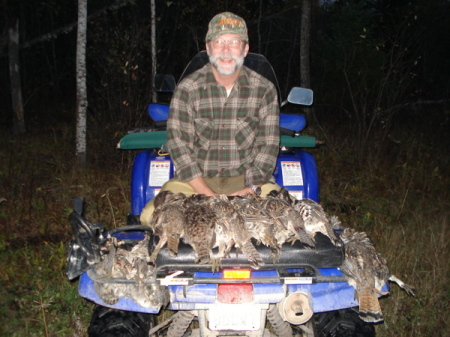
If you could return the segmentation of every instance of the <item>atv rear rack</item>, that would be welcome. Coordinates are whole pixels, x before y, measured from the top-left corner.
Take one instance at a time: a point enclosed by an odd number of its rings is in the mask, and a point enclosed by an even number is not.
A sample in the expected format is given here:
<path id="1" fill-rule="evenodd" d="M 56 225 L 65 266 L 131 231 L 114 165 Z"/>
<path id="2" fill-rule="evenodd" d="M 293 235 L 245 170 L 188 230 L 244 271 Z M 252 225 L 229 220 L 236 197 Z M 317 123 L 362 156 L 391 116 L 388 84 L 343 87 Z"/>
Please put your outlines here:
<path id="1" fill-rule="evenodd" d="M 231 284 L 241 284 L 245 283 L 260 284 L 276 283 L 279 284 L 310 284 L 330 282 L 347 282 L 346 276 L 341 275 L 326 275 L 326 271 L 322 271 L 312 266 L 298 266 L 294 269 L 291 267 L 277 265 L 268 270 L 256 271 L 254 270 L 251 272 L 252 276 L 245 279 L 226 279 L 222 278 L 222 272 L 206 272 L 198 271 L 193 273 L 185 272 L 185 269 L 197 267 L 199 270 L 198 265 L 189 265 L 182 269 L 183 273 L 174 277 L 169 274 L 163 278 L 159 271 L 157 279 L 163 286 L 169 278 L 174 286 L 178 281 L 189 280 L 189 285 L 196 284 L 220 284 L 224 283 Z M 225 265 L 221 265 L 223 269 L 236 269 L 235 265 Z M 167 268 L 173 270 L 178 266 L 164 266 L 160 271 Z"/>
<path id="2" fill-rule="evenodd" d="M 200 269 L 198 264 L 189 264 L 185 265 L 166 265 L 156 269 L 156 278 L 144 280 L 144 284 L 158 283 L 165 286 L 172 285 L 216 284 L 244 284 L 248 283 L 255 284 L 310 284 L 335 282 L 347 282 L 347 279 L 336 269 L 321 268 L 319 269 L 309 265 L 297 266 L 295 269 L 290 266 L 282 266 L 278 265 L 274 266 L 269 270 L 252 270 L 250 278 L 240 279 L 223 279 L 223 272 L 211 272 L 212 264 L 202 265 Z M 131 284 L 137 283 L 134 279 L 99 277 L 92 268 L 88 273 L 89 277 L 96 282 L 106 283 Z M 223 265 L 222 269 L 237 269 L 236 265 Z M 185 271 L 197 269 L 195 272 Z"/>

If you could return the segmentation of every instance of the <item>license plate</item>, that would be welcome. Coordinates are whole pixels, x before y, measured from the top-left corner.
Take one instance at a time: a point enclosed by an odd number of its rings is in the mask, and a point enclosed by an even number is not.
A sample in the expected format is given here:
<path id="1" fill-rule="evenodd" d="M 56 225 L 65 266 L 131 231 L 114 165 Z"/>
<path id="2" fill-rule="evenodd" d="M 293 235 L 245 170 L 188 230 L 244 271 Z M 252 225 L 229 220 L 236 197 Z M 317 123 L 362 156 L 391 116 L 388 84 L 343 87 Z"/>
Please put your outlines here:
<path id="1" fill-rule="evenodd" d="M 209 328 L 212 330 L 233 330 L 237 331 L 248 330 L 259 330 L 261 322 L 261 306 L 252 304 L 217 304 L 209 309 Z"/>

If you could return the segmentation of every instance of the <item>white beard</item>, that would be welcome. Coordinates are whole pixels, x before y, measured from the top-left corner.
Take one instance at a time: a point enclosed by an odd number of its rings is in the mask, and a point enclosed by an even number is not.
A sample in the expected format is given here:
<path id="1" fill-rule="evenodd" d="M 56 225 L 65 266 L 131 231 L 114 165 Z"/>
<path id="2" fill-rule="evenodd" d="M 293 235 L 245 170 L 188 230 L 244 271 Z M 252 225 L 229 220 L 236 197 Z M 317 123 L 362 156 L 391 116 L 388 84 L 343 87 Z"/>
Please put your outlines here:
<path id="1" fill-rule="evenodd" d="M 209 56 L 209 60 L 210 62 L 215 68 L 219 74 L 224 75 L 230 75 L 232 74 L 239 69 L 243 65 L 244 61 L 244 56 L 237 56 L 229 54 L 220 54 L 213 56 Z M 219 58 L 226 59 L 233 59 L 235 62 L 234 67 L 228 69 L 221 67 L 218 63 Z"/>

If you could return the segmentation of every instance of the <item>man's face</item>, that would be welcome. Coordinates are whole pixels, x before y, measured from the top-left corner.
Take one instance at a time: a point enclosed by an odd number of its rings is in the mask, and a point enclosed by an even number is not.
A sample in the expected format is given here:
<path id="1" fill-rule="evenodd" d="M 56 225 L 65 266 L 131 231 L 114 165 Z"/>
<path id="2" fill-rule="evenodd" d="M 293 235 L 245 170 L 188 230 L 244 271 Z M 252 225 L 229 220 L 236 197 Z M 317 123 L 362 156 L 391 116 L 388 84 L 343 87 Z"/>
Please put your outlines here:
<path id="1" fill-rule="evenodd" d="M 210 62 L 215 68 L 220 75 L 230 75 L 236 72 L 243 65 L 244 59 L 248 52 L 249 48 L 248 44 L 244 42 L 240 36 L 236 34 L 224 34 L 210 41 L 205 45 L 208 53 Z"/>

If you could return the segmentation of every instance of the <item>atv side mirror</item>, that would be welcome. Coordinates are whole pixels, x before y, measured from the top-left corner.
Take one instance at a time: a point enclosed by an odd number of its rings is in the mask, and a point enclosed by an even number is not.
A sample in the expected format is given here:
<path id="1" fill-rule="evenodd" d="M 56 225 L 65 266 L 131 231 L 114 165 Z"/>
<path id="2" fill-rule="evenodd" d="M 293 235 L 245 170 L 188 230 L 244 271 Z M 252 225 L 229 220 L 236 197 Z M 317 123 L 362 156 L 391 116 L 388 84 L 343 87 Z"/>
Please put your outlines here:
<path id="1" fill-rule="evenodd" d="M 287 102 L 295 104 L 303 105 L 308 106 L 312 105 L 313 101 L 313 91 L 310 89 L 298 87 L 293 87 L 288 95 Z"/>
<path id="2" fill-rule="evenodd" d="M 153 84 L 153 90 L 158 93 L 170 93 L 174 91 L 176 86 L 175 78 L 171 75 L 165 74 L 155 74 Z"/>

